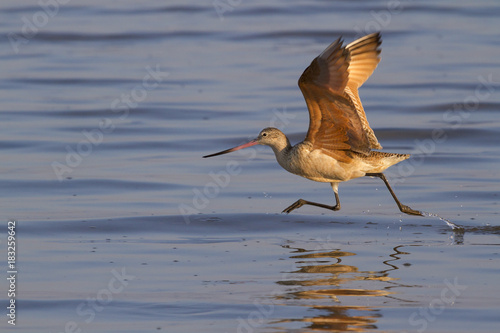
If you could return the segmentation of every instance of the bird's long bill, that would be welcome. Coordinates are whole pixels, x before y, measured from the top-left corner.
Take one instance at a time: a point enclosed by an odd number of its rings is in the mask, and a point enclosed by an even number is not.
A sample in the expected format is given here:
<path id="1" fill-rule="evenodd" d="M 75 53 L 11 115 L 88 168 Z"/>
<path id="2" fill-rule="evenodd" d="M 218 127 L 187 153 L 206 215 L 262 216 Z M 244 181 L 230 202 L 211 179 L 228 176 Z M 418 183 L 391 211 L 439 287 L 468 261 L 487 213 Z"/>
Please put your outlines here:
<path id="1" fill-rule="evenodd" d="M 254 139 L 254 140 L 236 147 L 228 149 L 223 151 L 208 155 L 202 157 L 205 158 L 206 158 L 220 155 L 232 152 L 245 148 L 253 146 L 258 144 L 258 143 L 257 139 Z"/>

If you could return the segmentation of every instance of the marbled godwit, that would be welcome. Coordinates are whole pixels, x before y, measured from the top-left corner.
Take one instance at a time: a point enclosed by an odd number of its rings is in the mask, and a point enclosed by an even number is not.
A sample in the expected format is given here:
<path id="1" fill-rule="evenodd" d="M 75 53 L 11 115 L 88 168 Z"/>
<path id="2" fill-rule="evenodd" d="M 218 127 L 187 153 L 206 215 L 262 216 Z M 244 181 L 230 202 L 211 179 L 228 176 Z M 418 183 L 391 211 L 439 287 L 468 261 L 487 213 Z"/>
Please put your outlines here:
<path id="1" fill-rule="evenodd" d="M 300 199 L 282 211 L 288 213 L 306 204 L 336 211 L 340 209 L 338 190 L 338 183 L 363 176 L 378 177 L 384 182 L 399 208 L 401 212 L 412 215 L 423 215 L 420 211 L 414 210 L 400 202 L 382 172 L 391 166 L 410 157 L 410 155 L 372 151 L 382 148 L 368 122 L 358 94 L 358 89 L 371 75 L 379 63 L 381 38 L 378 32 L 361 38 L 344 47 L 340 38 L 327 47 L 306 69 L 297 82 L 304 96 L 309 112 L 310 120 L 308 132 L 304 140 L 292 147 L 287 137 L 277 128 L 266 128 L 261 131 L 257 138 L 245 144 L 204 157 L 211 157 L 231 152 L 258 144 L 270 146 L 273 150 L 279 164 L 287 171 L 314 181 L 330 183 L 335 195 L 336 205 L 330 206 Z"/>

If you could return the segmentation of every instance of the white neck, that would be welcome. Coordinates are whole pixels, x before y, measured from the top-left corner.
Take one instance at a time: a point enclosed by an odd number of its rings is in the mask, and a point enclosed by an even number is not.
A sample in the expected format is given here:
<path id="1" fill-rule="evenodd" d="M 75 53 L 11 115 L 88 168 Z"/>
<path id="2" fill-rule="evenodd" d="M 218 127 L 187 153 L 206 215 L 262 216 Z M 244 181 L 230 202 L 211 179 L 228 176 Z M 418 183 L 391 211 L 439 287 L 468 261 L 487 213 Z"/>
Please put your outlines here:
<path id="1" fill-rule="evenodd" d="M 283 135 L 283 138 L 279 140 L 275 141 L 270 145 L 268 145 L 272 148 L 277 160 L 280 165 L 284 167 L 287 163 L 288 157 L 288 155 L 292 147 L 287 137 Z"/>

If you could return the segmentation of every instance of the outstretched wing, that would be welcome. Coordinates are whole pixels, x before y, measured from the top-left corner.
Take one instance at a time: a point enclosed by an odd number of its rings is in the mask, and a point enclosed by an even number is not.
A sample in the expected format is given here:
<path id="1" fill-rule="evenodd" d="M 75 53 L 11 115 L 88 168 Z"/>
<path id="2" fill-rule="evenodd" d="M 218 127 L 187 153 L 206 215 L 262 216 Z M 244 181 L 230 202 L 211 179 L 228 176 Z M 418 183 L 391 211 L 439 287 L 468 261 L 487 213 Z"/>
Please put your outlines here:
<path id="1" fill-rule="evenodd" d="M 347 45 L 346 48 L 350 55 L 350 64 L 348 68 L 349 77 L 345 91 L 352 100 L 360 118 L 364 129 L 368 137 L 371 149 L 382 149 L 373 131 L 369 125 L 367 118 L 358 94 L 358 88 L 370 77 L 380 61 L 380 52 L 381 38 L 379 33 L 373 33 L 357 40 Z"/>
<path id="2" fill-rule="evenodd" d="M 351 63 L 351 55 L 348 49 L 342 46 L 342 41 L 338 39 L 324 50 L 311 64 L 304 72 L 299 79 L 299 85 L 308 106 L 310 121 L 309 128 L 305 140 L 313 145 L 313 149 L 321 149 L 327 154 L 336 157 L 338 150 L 350 150 L 367 155 L 372 147 L 353 99 L 345 92 L 350 80 L 349 68 Z"/>

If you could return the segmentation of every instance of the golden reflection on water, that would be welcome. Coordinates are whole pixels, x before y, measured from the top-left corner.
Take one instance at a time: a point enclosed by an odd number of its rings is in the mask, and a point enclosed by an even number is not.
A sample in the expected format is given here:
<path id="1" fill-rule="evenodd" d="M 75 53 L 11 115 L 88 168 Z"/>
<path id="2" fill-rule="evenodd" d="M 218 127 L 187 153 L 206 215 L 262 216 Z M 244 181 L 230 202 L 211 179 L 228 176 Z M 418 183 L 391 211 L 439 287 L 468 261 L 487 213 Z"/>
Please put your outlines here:
<path id="1" fill-rule="evenodd" d="M 357 266 L 342 264 L 343 258 L 356 255 L 355 253 L 336 250 L 326 252 L 310 251 L 298 248 L 293 249 L 293 254 L 290 258 L 294 260 L 296 269 L 284 274 L 283 280 L 276 283 L 288 286 L 295 290 L 276 296 L 276 302 L 291 305 L 300 305 L 312 308 L 311 313 L 322 313 L 315 316 L 280 320 L 280 323 L 293 322 L 306 322 L 306 331 L 349 332 L 365 331 L 377 328 L 376 324 L 382 313 L 377 307 L 361 305 L 359 303 L 370 304 L 368 298 L 374 297 L 393 298 L 395 293 L 390 289 L 400 286 L 396 278 L 389 277 L 389 272 L 400 268 L 395 264 L 402 256 L 410 253 L 400 251 L 401 245 L 392 249 L 392 253 L 388 254 L 389 259 L 381 257 L 381 262 L 389 268 L 381 271 L 362 271 Z M 366 289 L 359 287 L 365 284 L 373 289 Z M 358 303 L 353 305 L 347 305 L 347 303 Z"/>

